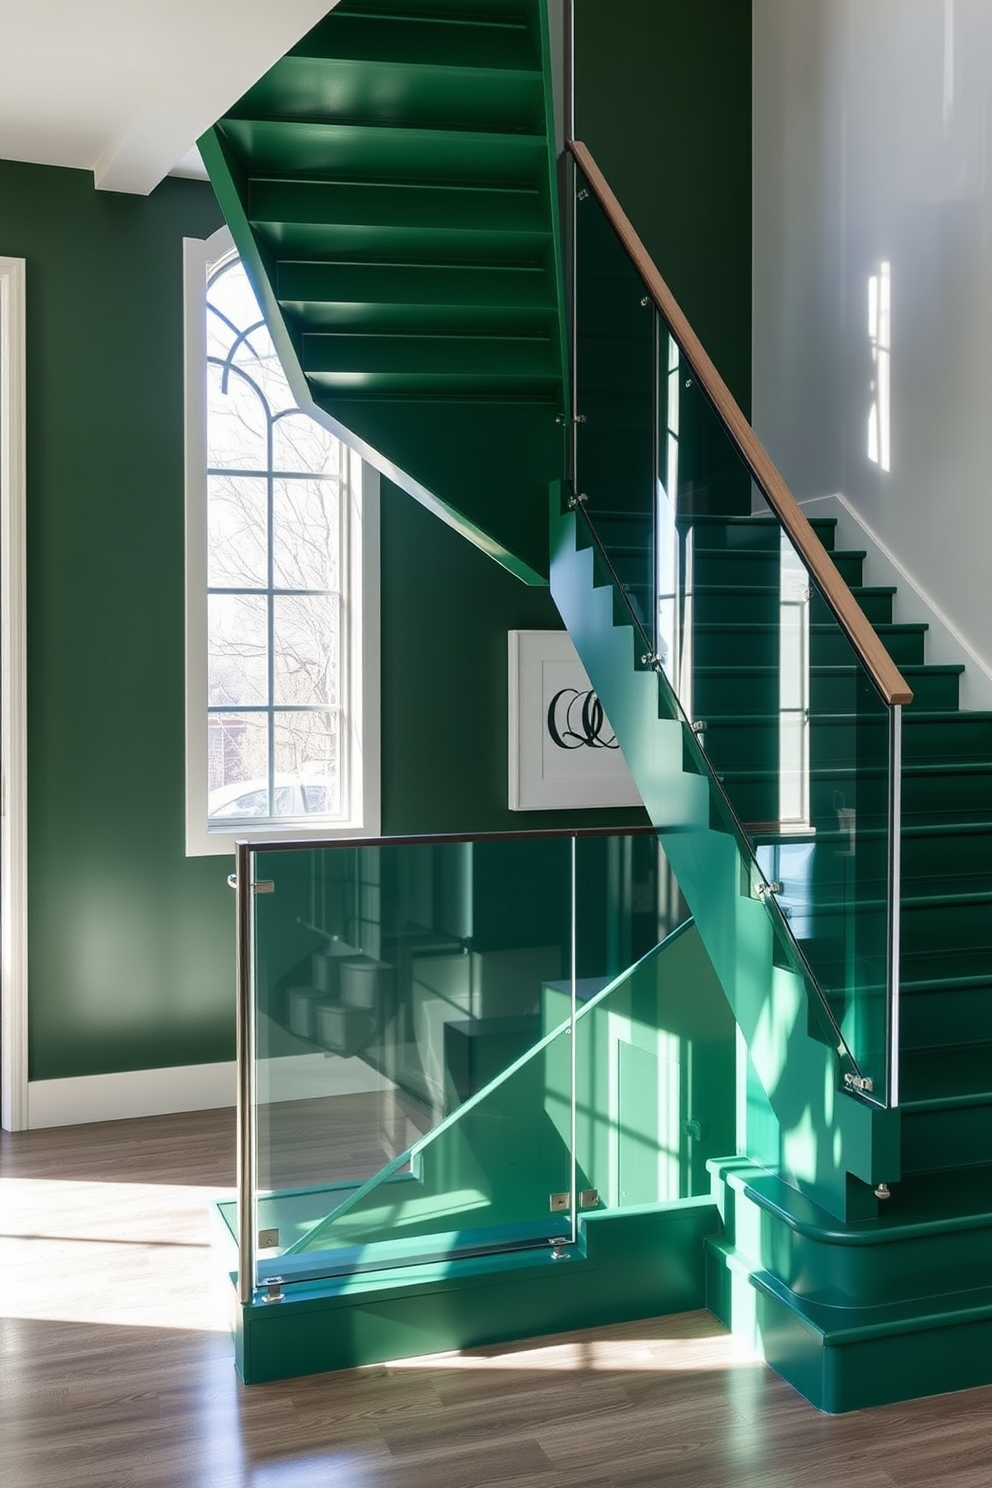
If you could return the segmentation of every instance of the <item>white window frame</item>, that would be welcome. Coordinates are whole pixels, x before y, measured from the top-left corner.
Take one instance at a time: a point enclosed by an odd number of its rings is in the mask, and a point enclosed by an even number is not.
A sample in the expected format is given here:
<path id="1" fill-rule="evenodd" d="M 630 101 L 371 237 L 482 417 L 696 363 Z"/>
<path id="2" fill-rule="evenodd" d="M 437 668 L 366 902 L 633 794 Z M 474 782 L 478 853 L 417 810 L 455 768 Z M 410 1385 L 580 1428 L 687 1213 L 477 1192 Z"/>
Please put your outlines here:
<path id="1" fill-rule="evenodd" d="M 10 1132 L 28 1127 L 28 950 L 26 552 L 26 394 L 25 259 L 0 256 L 0 794 L 0 995 L 2 1127 Z"/>
<path id="2" fill-rule="evenodd" d="M 344 566 L 343 593 L 350 620 L 348 627 L 350 698 L 344 710 L 349 761 L 347 776 L 350 799 L 343 803 L 343 815 L 305 827 L 296 819 L 225 818 L 221 827 L 211 828 L 208 821 L 207 544 L 206 316 L 205 295 L 208 274 L 235 249 L 229 229 L 223 228 L 206 240 L 184 239 L 186 451 L 186 851 L 188 856 L 232 853 L 238 840 L 290 839 L 304 841 L 380 835 L 379 588 L 379 474 L 365 461 L 360 493 L 353 493 L 348 525 L 350 540 Z M 340 427 L 328 419 L 327 426 L 340 438 Z"/>

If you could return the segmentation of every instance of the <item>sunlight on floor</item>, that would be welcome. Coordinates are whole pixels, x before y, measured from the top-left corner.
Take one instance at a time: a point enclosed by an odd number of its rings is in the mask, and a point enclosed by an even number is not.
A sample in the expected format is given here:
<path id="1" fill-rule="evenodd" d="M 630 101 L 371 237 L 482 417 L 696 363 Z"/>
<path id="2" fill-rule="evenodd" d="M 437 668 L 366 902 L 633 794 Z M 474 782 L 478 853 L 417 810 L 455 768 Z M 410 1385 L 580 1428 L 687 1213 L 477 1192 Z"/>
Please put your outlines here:
<path id="1" fill-rule="evenodd" d="M 743 1342 L 720 1329 L 704 1336 L 644 1338 L 616 1337 L 557 1342 L 547 1345 L 520 1345 L 511 1351 L 495 1353 L 450 1353 L 390 1362 L 390 1369 L 470 1369 L 569 1372 L 599 1372 L 716 1371 L 744 1367 L 762 1367 L 762 1361 Z M 671 1332 L 672 1318 L 658 1321 L 658 1333 Z M 709 1319 L 715 1331 L 720 1327 Z"/>
<path id="2" fill-rule="evenodd" d="M 227 1193 L 198 1186 L 0 1178 L 0 1318 L 184 1329 L 201 1332 L 227 1332 L 226 1302 L 210 1252 L 210 1202 Z"/>

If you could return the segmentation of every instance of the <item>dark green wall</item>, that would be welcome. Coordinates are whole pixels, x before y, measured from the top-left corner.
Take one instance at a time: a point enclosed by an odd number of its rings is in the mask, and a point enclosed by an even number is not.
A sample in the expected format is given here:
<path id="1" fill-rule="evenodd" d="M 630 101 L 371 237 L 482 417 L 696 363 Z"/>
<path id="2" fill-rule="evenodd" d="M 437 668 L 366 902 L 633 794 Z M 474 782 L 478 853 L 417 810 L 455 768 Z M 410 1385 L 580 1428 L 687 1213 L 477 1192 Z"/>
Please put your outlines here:
<path id="1" fill-rule="evenodd" d="M 478 830 L 525 830 L 582 823 L 633 823 L 645 820 L 641 812 L 511 812 L 507 806 L 507 630 L 562 628 L 548 589 L 525 586 L 390 484 L 383 481 L 382 529 L 382 620 L 383 832 L 389 834 Z"/>
<path id="2" fill-rule="evenodd" d="M 587 143 L 661 271 L 745 412 L 750 404 L 751 287 L 751 0 L 576 0 L 576 135 Z"/>
<path id="3" fill-rule="evenodd" d="M 233 898 L 226 886 L 228 858 L 186 859 L 184 848 L 183 431 L 181 239 L 213 232 L 220 220 L 209 186 L 168 179 L 148 198 L 94 192 L 88 173 L 0 162 L 0 252 L 28 260 L 28 467 L 30 938 L 30 1078 L 40 1079 L 233 1058 Z M 383 498 L 383 830 L 392 833 L 563 825 L 562 813 L 519 815 L 506 807 L 506 630 L 559 624 L 547 591 L 525 588 L 387 483 Z M 579 813 L 569 820 L 638 820 L 630 813 Z"/>
<path id="4" fill-rule="evenodd" d="M 186 860 L 184 846 L 182 236 L 206 236 L 220 224 L 212 192 L 201 184 L 169 179 L 149 198 L 95 192 L 88 173 L 6 163 L 0 165 L 0 252 L 27 260 L 29 883 L 29 1072 L 33 1079 L 232 1057 L 230 949 L 234 912 L 223 859 Z"/>

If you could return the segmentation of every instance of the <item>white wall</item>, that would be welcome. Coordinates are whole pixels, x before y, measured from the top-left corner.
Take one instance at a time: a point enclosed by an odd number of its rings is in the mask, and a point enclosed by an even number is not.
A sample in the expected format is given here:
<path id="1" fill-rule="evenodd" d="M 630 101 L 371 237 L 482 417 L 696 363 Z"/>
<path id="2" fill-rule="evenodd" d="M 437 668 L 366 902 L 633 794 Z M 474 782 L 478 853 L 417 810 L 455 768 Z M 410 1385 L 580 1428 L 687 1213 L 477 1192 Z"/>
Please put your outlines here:
<path id="1" fill-rule="evenodd" d="M 967 705 L 985 704 L 992 677 L 992 33 L 992 2 L 980 0 L 754 0 L 754 423 L 800 500 L 840 493 L 948 621 L 928 653 L 928 660 L 964 659 L 969 670 Z M 891 264 L 891 388 L 890 471 L 869 459 L 869 417 L 874 371 L 869 336 L 869 280 Z M 908 583 L 902 583 L 899 618 L 928 618 Z M 844 542 L 859 547 L 859 522 L 844 517 Z M 888 581 L 881 558 L 869 566 L 869 581 Z"/>

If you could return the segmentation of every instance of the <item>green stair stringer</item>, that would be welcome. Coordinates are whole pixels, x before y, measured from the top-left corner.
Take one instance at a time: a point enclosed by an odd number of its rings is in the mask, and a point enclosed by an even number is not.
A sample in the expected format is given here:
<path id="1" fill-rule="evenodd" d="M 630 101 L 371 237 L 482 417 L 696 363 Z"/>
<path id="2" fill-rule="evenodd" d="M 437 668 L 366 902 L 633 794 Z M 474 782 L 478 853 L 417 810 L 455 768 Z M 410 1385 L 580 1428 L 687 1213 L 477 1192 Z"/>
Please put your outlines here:
<path id="1" fill-rule="evenodd" d="M 712 827 L 711 795 L 716 783 L 684 767 L 684 723 L 660 716 L 660 688 L 666 685 L 654 672 L 635 669 L 635 636 L 631 625 L 615 624 L 613 588 L 595 585 L 593 550 L 578 546 L 575 514 L 562 513 L 558 490 L 551 491 L 552 560 L 550 590 L 610 721 L 739 1027 L 777 1126 L 776 1174 L 827 1211 L 847 1222 L 877 1213 L 874 1186 L 899 1177 L 899 1118 L 839 1089 L 840 1071 L 836 1052 L 810 1032 L 810 991 L 799 974 L 775 963 L 773 927 L 768 909 L 750 894 L 751 875 L 730 832 Z"/>
<path id="2" fill-rule="evenodd" d="M 525 583 L 547 583 L 546 485 L 561 475 L 568 411 L 555 131 L 546 0 L 489 0 L 478 6 L 439 0 L 343 0 L 197 142 L 297 401 L 386 476 Z"/>

